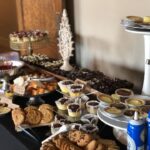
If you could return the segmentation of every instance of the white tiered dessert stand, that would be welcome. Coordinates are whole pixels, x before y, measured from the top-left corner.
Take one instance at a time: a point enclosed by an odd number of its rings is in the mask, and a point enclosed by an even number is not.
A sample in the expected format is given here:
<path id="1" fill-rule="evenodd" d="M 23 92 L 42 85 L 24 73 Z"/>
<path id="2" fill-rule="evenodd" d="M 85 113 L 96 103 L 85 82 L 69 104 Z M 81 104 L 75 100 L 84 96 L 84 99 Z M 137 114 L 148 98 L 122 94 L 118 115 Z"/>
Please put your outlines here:
<path id="1" fill-rule="evenodd" d="M 149 98 L 150 94 L 150 26 L 145 29 L 146 28 L 134 27 L 125 27 L 125 31 L 136 34 L 140 34 L 144 36 L 145 52 L 145 62 L 144 77 L 142 91 L 142 95 L 137 96 L 146 100 L 147 98 L 149 101 L 150 97 Z M 100 120 L 106 124 L 112 127 L 113 127 L 113 131 L 114 135 L 121 143 L 126 145 L 127 139 L 126 141 L 127 136 L 126 138 L 127 125 L 129 120 L 126 119 L 122 117 L 118 118 L 115 118 L 109 117 L 103 112 L 103 108 L 101 106 L 98 110 L 97 114 Z"/>
<path id="2" fill-rule="evenodd" d="M 144 36 L 145 52 L 145 65 L 144 78 L 143 82 L 142 95 L 146 95 L 150 96 L 150 28 L 148 29 L 146 29 L 142 28 L 144 29 L 136 28 L 137 29 L 126 27 L 128 28 L 125 28 L 126 31 L 132 33 L 136 34 L 140 34 Z"/>

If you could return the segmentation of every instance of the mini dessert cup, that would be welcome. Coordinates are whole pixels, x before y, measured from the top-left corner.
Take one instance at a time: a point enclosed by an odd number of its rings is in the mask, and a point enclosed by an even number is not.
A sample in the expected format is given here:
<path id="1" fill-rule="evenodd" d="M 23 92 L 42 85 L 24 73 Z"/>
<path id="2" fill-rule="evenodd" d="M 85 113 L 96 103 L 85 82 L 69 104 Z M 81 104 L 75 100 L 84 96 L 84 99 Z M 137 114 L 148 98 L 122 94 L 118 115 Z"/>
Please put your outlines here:
<path id="1" fill-rule="evenodd" d="M 90 124 L 85 124 L 79 129 L 89 134 L 92 134 L 93 135 L 97 133 L 98 131 L 98 127 L 96 125 Z"/>
<path id="2" fill-rule="evenodd" d="M 82 125 L 78 123 L 72 123 L 71 125 L 71 129 L 80 130 L 80 129 Z"/>
<path id="3" fill-rule="evenodd" d="M 81 121 L 84 123 L 88 124 L 92 124 L 97 125 L 98 121 L 98 119 L 97 115 L 91 114 L 85 114 L 87 115 L 83 115 L 81 118 Z"/>
<path id="4" fill-rule="evenodd" d="M 80 117 L 81 116 L 81 112 L 80 105 L 77 103 L 70 103 L 68 106 L 68 115 L 71 117 Z"/>
<path id="5" fill-rule="evenodd" d="M 83 90 L 84 86 L 83 84 L 72 84 L 68 86 L 69 92 L 70 97 L 72 98 L 79 97 L 81 94 Z"/>
<path id="6" fill-rule="evenodd" d="M 132 90 L 125 88 L 120 88 L 116 90 L 115 93 L 118 97 L 119 96 L 121 101 L 124 102 L 125 102 L 125 99 L 127 99 L 135 94 L 134 93 Z"/>
<path id="7" fill-rule="evenodd" d="M 59 81 L 58 84 L 62 92 L 67 94 L 68 92 L 69 94 L 68 85 L 75 83 L 71 80 L 62 80 L 64 81 Z"/>
<path id="8" fill-rule="evenodd" d="M 51 133 L 54 134 L 55 134 L 58 130 L 59 132 L 60 126 L 61 128 L 64 123 L 57 121 L 56 122 L 52 122 L 51 127 Z"/>
<path id="9" fill-rule="evenodd" d="M 57 114 L 56 113 L 54 120 L 55 121 L 60 121 L 61 123 L 62 120 L 66 120 L 66 118 L 61 115 Z"/>
<path id="10" fill-rule="evenodd" d="M 97 114 L 97 111 L 99 107 L 99 102 L 95 100 L 90 100 L 92 101 L 88 101 L 86 104 L 87 111 L 92 114 Z"/>
<path id="11" fill-rule="evenodd" d="M 86 103 L 89 99 L 89 97 L 84 94 L 80 95 L 82 96 L 76 98 L 75 101 L 75 102 L 79 104 L 81 109 L 84 110 L 86 106 Z"/>
<path id="12" fill-rule="evenodd" d="M 69 99 L 64 97 L 63 97 L 59 99 L 55 102 L 58 109 L 63 110 L 67 110 L 68 102 L 69 104 Z"/>

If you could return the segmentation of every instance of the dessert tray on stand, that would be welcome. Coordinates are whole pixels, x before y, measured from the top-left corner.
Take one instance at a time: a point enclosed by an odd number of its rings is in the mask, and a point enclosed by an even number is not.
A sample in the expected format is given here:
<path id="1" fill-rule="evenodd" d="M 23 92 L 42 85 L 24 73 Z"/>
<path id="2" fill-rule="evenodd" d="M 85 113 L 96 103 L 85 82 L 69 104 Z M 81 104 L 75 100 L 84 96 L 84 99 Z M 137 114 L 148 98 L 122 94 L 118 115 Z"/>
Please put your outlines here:
<path id="1" fill-rule="evenodd" d="M 139 23 L 134 21 L 127 18 L 123 20 L 122 20 L 121 24 L 122 24 L 125 30 L 126 31 L 130 33 L 138 34 L 143 35 L 144 39 L 145 51 L 145 61 L 144 78 L 143 83 L 142 94 L 145 95 L 150 95 L 150 85 L 149 87 L 150 81 L 150 54 L 149 56 L 150 52 L 150 23 L 146 24 L 142 22 Z"/>
<path id="2" fill-rule="evenodd" d="M 24 50 L 22 51 L 28 50 L 29 54 L 32 54 L 33 49 L 34 50 L 43 48 L 48 45 L 49 41 L 49 38 L 44 38 L 44 39 L 37 41 L 32 41 L 30 40 L 25 42 L 21 42 L 19 43 L 10 41 L 10 48 L 14 50 L 19 51 Z"/>

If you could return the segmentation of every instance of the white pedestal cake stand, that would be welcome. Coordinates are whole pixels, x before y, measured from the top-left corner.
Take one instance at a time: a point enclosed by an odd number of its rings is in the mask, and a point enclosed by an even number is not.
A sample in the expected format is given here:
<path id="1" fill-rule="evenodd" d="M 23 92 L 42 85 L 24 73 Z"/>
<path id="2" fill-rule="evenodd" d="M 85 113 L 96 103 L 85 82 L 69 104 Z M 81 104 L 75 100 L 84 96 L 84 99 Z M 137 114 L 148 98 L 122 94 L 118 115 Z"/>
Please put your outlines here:
<path id="1" fill-rule="evenodd" d="M 146 30 L 142 29 L 126 28 L 125 27 L 125 31 L 136 34 L 140 34 L 144 36 L 145 52 L 145 65 L 144 78 L 143 82 L 142 95 L 146 95 L 150 96 L 150 28 Z"/>

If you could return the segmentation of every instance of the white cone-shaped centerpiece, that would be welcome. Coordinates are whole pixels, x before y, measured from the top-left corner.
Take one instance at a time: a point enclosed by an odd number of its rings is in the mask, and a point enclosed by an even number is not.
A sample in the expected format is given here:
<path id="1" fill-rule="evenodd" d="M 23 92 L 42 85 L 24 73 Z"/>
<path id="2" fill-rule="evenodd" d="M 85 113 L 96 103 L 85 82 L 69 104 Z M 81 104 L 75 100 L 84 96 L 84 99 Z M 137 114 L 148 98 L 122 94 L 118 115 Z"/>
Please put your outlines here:
<path id="1" fill-rule="evenodd" d="M 72 34 L 70 28 L 69 22 L 67 14 L 66 9 L 64 9 L 62 15 L 60 26 L 59 33 L 58 42 L 59 52 L 63 60 L 63 64 L 60 68 L 61 70 L 70 71 L 74 68 L 69 64 L 69 60 L 72 55 L 73 57 L 72 51 L 73 53 L 74 47 L 73 49 L 73 44 L 74 42 L 72 40 Z"/>

